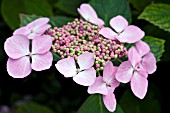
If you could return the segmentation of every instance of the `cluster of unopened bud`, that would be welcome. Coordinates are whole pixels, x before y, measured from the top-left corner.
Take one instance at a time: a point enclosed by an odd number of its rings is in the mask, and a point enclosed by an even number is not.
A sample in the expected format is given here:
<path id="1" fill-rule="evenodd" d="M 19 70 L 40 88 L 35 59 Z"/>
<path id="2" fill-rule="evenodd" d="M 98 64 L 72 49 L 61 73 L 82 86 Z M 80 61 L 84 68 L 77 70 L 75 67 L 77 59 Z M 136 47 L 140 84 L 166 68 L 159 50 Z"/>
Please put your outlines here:
<path id="1" fill-rule="evenodd" d="M 57 53 L 61 58 L 65 58 L 70 56 L 75 58 L 76 60 L 77 58 L 77 57 L 83 53 L 87 52 L 93 52 L 95 55 L 95 67 L 97 71 L 103 70 L 105 63 L 108 60 L 115 59 L 127 55 L 127 50 L 123 43 L 121 43 L 118 41 L 107 39 L 100 35 L 99 36 L 99 31 L 102 27 L 97 26 L 90 23 L 82 20 L 83 19 L 76 19 L 72 22 L 70 22 L 66 25 L 60 28 L 54 27 L 53 29 L 49 29 L 46 33 L 46 34 L 51 35 L 53 39 L 53 43 L 52 48 L 53 52 Z"/>

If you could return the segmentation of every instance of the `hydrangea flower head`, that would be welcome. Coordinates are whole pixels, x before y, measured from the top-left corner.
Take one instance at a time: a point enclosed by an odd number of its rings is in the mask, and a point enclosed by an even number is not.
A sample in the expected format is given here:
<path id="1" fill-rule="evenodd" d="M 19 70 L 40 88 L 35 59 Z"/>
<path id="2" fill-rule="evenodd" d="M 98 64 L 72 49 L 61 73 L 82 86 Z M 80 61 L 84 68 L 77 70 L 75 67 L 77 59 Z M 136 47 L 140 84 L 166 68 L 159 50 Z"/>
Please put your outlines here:
<path id="1" fill-rule="evenodd" d="M 40 35 L 44 34 L 45 31 L 51 27 L 51 25 L 47 24 L 49 21 L 49 19 L 47 18 L 40 18 L 38 19 L 37 19 L 33 21 L 25 26 L 18 28 L 20 29 L 15 30 L 13 34 L 16 35 L 17 34 L 21 34 L 26 36 L 30 39 L 32 39 L 38 36 L 42 36 Z"/>
<path id="2" fill-rule="evenodd" d="M 144 32 L 139 28 L 137 26 L 131 25 L 128 26 L 128 21 L 123 17 L 119 15 L 120 16 L 113 17 L 110 21 L 110 26 L 115 30 L 114 32 L 111 28 L 107 27 L 102 28 L 99 33 L 105 37 L 109 39 L 110 39 L 114 40 L 117 39 L 121 42 L 128 43 L 134 43 L 138 41 L 142 38 L 144 37 Z"/>
<path id="3" fill-rule="evenodd" d="M 79 66 L 79 68 L 76 68 L 76 64 L 74 58 L 72 57 L 65 58 L 58 61 L 55 66 L 56 66 L 57 70 L 66 77 L 73 77 L 73 80 L 77 83 L 84 86 L 89 86 L 93 84 L 96 78 L 96 72 L 94 68 L 95 67 L 91 67 L 94 65 L 94 54 L 89 52 L 85 52 L 87 53 L 82 54 L 78 57 L 77 62 Z"/>
<path id="4" fill-rule="evenodd" d="M 77 9 L 78 13 L 86 20 L 76 18 L 75 20 L 66 24 L 59 28 L 58 27 L 50 28 L 51 26 L 48 24 L 49 20 L 48 18 L 40 18 L 14 31 L 13 36 L 9 38 L 5 41 L 4 47 L 5 51 L 9 57 L 7 63 L 7 70 L 10 76 L 17 78 L 23 78 L 29 75 L 32 70 L 39 71 L 45 70 L 50 68 L 52 64 L 53 58 L 52 53 L 48 50 L 52 49 L 53 53 L 57 55 L 61 58 L 55 65 L 56 69 L 63 75 L 67 78 L 72 78 L 78 85 L 88 86 L 87 92 L 90 94 L 98 93 L 102 95 L 103 102 L 106 107 L 110 112 L 114 112 L 116 109 L 116 105 L 117 103 L 114 92 L 117 87 L 122 83 L 126 83 L 130 82 L 131 89 L 135 96 L 143 100 L 147 92 L 148 84 L 148 74 L 153 74 L 156 70 L 156 60 L 153 53 L 150 51 L 150 47 L 145 42 L 141 41 L 145 34 L 141 29 L 134 25 L 128 25 L 128 21 L 123 17 L 119 15 L 114 17 L 110 21 L 110 26 L 113 28 L 104 27 L 104 21 L 98 17 L 96 12 L 89 4 L 83 3 Z M 127 50 L 127 49 L 124 43 L 133 43 L 136 45 Z"/>
<path id="5" fill-rule="evenodd" d="M 98 18 L 98 17 L 94 9 L 88 4 L 82 3 L 84 4 L 81 4 L 80 8 L 77 9 L 79 13 L 85 20 L 90 22 L 96 25 L 102 26 L 103 24 L 104 26 L 104 21 L 102 19 Z"/>
<path id="6" fill-rule="evenodd" d="M 36 71 L 41 71 L 47 69 L 49 69 L 52 64 L 53 57 L 52 56 L 51 52 L 49 52 L 50 48 L 51 48 L 52 42 L 51 36 L 47 35 L 43 35 L 38 37 L 36 37 L 32 40 L 31 53 L 30 50 L 30 41 L 26 36 L 22 35 L 14 35 L 6 40 L 4 46 L 5 51 L 9 57 L 7 63 L 7 70 L 10 76 L 14 77 L 15 78 L 23 78 L 29 75 L 30 74 L 32 69 Z M 32 63 L 30 63 L 30 56 L 32 60 Z"/>
<path id="7" fill-rule="evenodd" d="M 97 77 L 95 83 L 88 87 L 88 93 L 90 94 L 99 93 L 103 95 L 103 100 L 105 105 L 108 110 L 112 112 L 115 111 L 116 107 L 116 102 L 115 95 L 113 93 L 115 89 L 115 88 L 119 86 L 119 82 L 116 80 L 115 75 L 117 71 L 117 67 L 113 65 L 111 61 L 107 61 L 104 68 L 103 72 L 103 76 L 101 76 Z"/>
<path id="8" fill-rule="evenodd" d="M 60 28 L 49 29 L 46 33 L 47 35 L 51 35 L 53 39 L 53 43 L 52 48 L 53 52 L 57 54 L 61 57 L 61 59 L 69 57 L 73 57 L 77 60 L 78 56 L 85 52 L 90 52 L 94 53 L 95 57 L 95 68 L 97 72 L 99 71 L 103 71 L 104 66 L 106 62 L 107 61 L 113 59 L 124 57 L 128 56 L 127 55 L 127 50 L 123 43 L 121 43 L 118 41 L 116 41 L 104 38 L 104 37 L 98 34 L 101 27 L 94 25 L 81 19 L 76 19 L 72 22 L 70 22 L 66 25 Z"/>

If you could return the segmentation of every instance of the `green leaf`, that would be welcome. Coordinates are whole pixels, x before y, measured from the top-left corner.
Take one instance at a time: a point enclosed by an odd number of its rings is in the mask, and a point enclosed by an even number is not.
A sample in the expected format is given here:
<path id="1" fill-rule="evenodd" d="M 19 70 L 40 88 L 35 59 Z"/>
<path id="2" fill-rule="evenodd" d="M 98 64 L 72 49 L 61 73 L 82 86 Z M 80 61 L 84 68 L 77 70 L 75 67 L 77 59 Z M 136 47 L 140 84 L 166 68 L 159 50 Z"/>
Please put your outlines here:
<path id="1" fill-rule="evenodd" d="M 71 22 L 75 19 L 74 18 L 63 16 L 53 16 L 55 17 L 50 17 L 50 21 L 52 26 L 63 27 L 61 26 L 68 24 L 66 23 Z"/>
<path id="2" fill-rule="evenodd" d="M 89 2 L 95 10 L 97 13 L 99 18 L 103 19 L 105 23 L 105 26 L 109 26 L 109 22 L 111 18 L 117 16 L 117 15 L 121 15 L 126 18 L 129 22 L 130 24 L 131 22 L 131 16 L 129 4 L 127 0 L 90 0 L 90 2 Z"/>
<path id="3" fill-rule="evenodd" d="M 74 19 L 74 18 L 63 16 L 52 16 L 51 18 L 50 16 L 50 20 L 49 24 L 53 25 L 51 26 L 53 27 L 58 26 L 56 27 L 61 27 L 69 22 L 73 21 Z M 20 26 L 24 26 L 36 19 L 40 18 L 42 16 L 32 15 L 20 14 L 20 23 L 21 21 Z"/>
<path id="4" fill-rule="evenodd" d="M 148 6 L 147 6 L 138 18 L 139 19 L 143 19 L 147 21 L 148 21 L 156 26 L 157 26 L 162 29 L 166 31 L 170 32 L 170 10 L 169 12 L 170 8 L 170 5 L 164 4 L 153 4 Z"/>
<path id="5" fill-rule="evenodd" d="M 27 103 L 23 103 L 18 106 L 17 107 L 16 113 L 54 113 L 51 109 L 46 106 L 42 105 L 32 102 L 25 102 Z"/>
<path id="6" fill-rule="evenodd" d="M 53 15 L 52 9 L 51 8 L 47 0 L 2 0 L 1 6 L 1 10 L 2 16 L 5 21 L 9 26 L 10 28 L 15 29 L 19 27 L 19 15 L 20 13 L 31 14 L 31 15 L 34 14 L 41 16 L 46 16 L 48 17 Z"/>
<path id="7" fill-rule="evenodd" d="M 170 1 L 168 0 L 141 0 L 143 1 L 139 3 L 139 0 L 128 0 L 133 6 L 135 8 L 141 10 L 145 8 L 145 7 L 154 3 L 170 3 Z"/>
<path id="8" fill-rule="evenodd" d="M 164 46 L 165 40 L 157 38 L 155 38 L 151 36 L 145 36 L 142 40 L 146 42 L 150 47 L 151 51 L 154 55 L 155 56 L 157 61 L 160 61 L 160 59 L 165 50 L 164 51 Z"/>
<path id="9" fill-rule="evenodd" d="M 144 99 L 142 100 L 141 100 L 136 97 L 135 96 L 130 89 L 126 90 L 120 99 L 119 103 L 124 111 L 126 113 L 163 113 L 161 112 L 160 103 L 160 97 L 159 92 L 151 83 L 151 85 L 148 89 L 148 91 Z"/>
<path id="10" fill-rule="evenodd" d="M 90 96 L 87 98 L 87 99 L 80 108 L 77 113 L 110 113 L 106 108 L 103 103 L 102 96 L 99 94 L 94 94 Z M 112 113 L 124 113 L 118 104 L 115 112 Z"/>
<path id="11" fill-rule="evenodd" d="M 143 0 L 143 1 L 139 3 L 139 0 L 128 0 L 133 6 L 135 8 L 140 10 L 145 8 L 145 7 L 153 2 L 153 0 Z"/>
<path id="12" fill-rule="evenodd" d="M 78 15 L 77 8 L 79 8 L 82 2 L 83 3 L 88 1 L 86 0 L 60 0 L 55 4 L 56 8 L 57 8 L 68 14 L 75 16 L 77 16 Z"/>
<path id="13" fill-rule="evenodd" d="M 156 26 L 152 25 L 154 24 L 151 24 L 147 25 L 143 28 L 147 36 L 148 35 L 155 37 L 158 37 L 165 40 L 165 53 L 164 51 L 162 58 L 161 56 L 161 61 L 170 61 L 170 50 L 169 46 L 170 42 L 170 33 L 161 29 Z"/>
<path id="14" fill-rule="evenodd" d="M 52 53 L 54 62 L 55 61 L 59 61 L 60 60 L 60 56 L 53 52 Z"/>
<path id="15" fill-rule="evenodd" d="M 39 18 L 39 16 L 35 15 L 31 15 L 21 14 L 19 15 L 20 19 L 20 25 L 21 27 L 26 25 L 31 22 L 34 21 L 34 20 Z"/>

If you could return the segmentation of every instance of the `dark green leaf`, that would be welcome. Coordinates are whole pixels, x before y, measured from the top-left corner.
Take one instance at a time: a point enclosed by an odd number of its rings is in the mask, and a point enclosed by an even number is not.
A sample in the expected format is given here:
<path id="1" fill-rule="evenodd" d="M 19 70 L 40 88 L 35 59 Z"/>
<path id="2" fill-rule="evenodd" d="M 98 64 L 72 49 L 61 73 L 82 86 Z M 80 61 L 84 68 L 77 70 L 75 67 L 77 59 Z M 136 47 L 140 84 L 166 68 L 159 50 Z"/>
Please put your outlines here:
<path id="1" fill-rule="evenodd" d="M 165 53 L 164 51 L 162 58 L 161 56 L 161 61 L 170 61 L 170 50 L 169 46 L 170 42 L 170 33 L 161 29 L 160 29 L 156 26 L 152 25 L 154 24 L 148 24 L 150 25 L 146 25 L 144 28 L 144 30 L 147 36 L 148 35 L 155 37 L 158 37 L 165 40 Z"/>
<path id="2" fill-rule="evenodd" d="M 100 18 L 104 20 L 106 26 L 109 26 L 109 22 L 112 17 L 119 15 L 121 15 L 126 18 L 129 22 L 130 24 L 131 22 L 131 16 L 129 4 L 127 0 L 90 0 L 90 3 L 97 13 L 99 17 Z"/>
<path id="3" fill-rule="evenodd" d="M 135 43 L 130 43 L 132 44 L 126 43 L 124 44 L 127 49 L 127 50 L 131 48 L 133 46 L 135 46 Z"/>
<path id="4" fill-rule="evenodd" d="M 111 60 L 114 65 L 115 66 L 119 66 L 123 61 L 127 61 L 128 59 L 128 57 L 126 56 L 122 56 L 124 57 L 116 58 Z"/>
<path id="5" fill-rule="evenodd" d="M 40 105 L 36 103 L 32 102 L 28 102 L 24 103 L 20 104 L 22 105 L 17 106 L 17 108 L 16 113 L 54 113 L 51 109 L 43 105 Z"/>
<path id="6" fill-rule="evenodd" d="M 56 53 L 52 52 L 54 62 L 55 61 L 59 61 L 60 59 L 60 55 L 59 57 Z"/>
<path id="7" fill-rule="evenodd" d="M 19 93 L 14 92 L 12 93 L 11 94 L 10 99 L 10 103 L 12 103 L 16 102 L 16 101 L 21 99 L 22 98 L 21 95 L 17 94 Z"/>
<path id="8" fill-rule="evenodd" d="M 71 22 L 75 19 L 74 18 L 63 16 L 54 16 L 56 17 L 51 17 L 50 20 L 51 25 L 53 26 L 62 27 L 62 26 L 68 24 L 66 23 Z"/>
<path id="9" fill-rule="evenodd" d="M 160 61 L 160 59 L 162 55 L 165 50 L 164 51 L 164 46 L 165 40 L 157 38 L 151 37 L 153 36 L 146 36 L 143 38 L 143 42 L 144 40 L 150 47 L 152 53 L 153 51 L 154 56 L 155 56 L 157 61 Z"/>
<path id="10" fill-rule="evenodd" d="M 12 29 L 17 29 L 15 28 L 19 27 L 19 15 L 20 13 L 31 14 L 31 15 L 34 14 L 42 16 L 48 16 L 48 17 L 53 15 L 52 10 L 47 0 L 2 0 L 1 6 L 1 10 L 2 16 L 6 22 Z"/>
<path id="11" fill-rule="evenodd" d="M 128 0 L 133 6 L 135 8 L 140 10 L 145 8 L 147 5 L 152 4 L 153 0 L 143 0 L 143 1 L 139 3 L 139 0 Z"/>
<path id="12" fill-rule="evenodd" d="M 143 19 L 150 22 L 151 23 L 166 31 L 169 31 L 170 33 L 170 10 L 169 12 L 170 8 L 170 5 L 164 4 L 153 4 L 148 6 L 147 6 L 138 18 L 141 19 Z"/>
<path id="13" fill-rule="evenodd" d="M 82 2 L 83 3 L 88 1 L 86 0 L 61 0 L 55 4 L 56 7 L 66 13 L 71 15 L 76 16 L 78 15 L 77 8 L 79 8 Z"/>
<path id="14" fill-rule="evenodd" d="M 128 0 L 133 6 L 135 8 L 139 10 L 143 10 L 145 7 L 154 3 L 170 3 L 170 1 L 168 0 L 141 0 L 143 1 L 139 3 L 139 0 Z"/>
<path id="15" fill-rule="evenodd" d="M 74 18 L 63 16 L 52 16 L 51 18 L 50 16 L 50 20 L 49 24 L 53 25 L 51 26 L 53 27 L 57 26 L 58 27 L 63 27 L 61 26 L 68 24 L 66 23 L 70 22 L 74 20 Z M 40 18 L 41 16 L 34 15 L 30 15 L 20 14 L 20 21 L 21 21 L 20 25 L 23 26 L 24 26 L 36 19 Z"/>
<path id="16" fill-rule="evenodd" d="M 20 26 L 24 26 L 33 21 L 34 21 L 34 20 L 39 18 L 39 16 L 33 15 L 29 15 L 21 14 L 19 15 L 20 19 Z"/>
<path id="17" fill-rule="evenodd" d="M 124 111 L 126 113 L 161 113 L 160 102 L 159 91 L 154 87 L 152 86 L 148 88 L 148 91 L 145 98 L 142 100 L 141 100 L 134 96 L 134 95 L 129 89 L 125 91 L 125 92 L 121 98 L 119 103 Z"/>
<path id="18" fill-rule="evenodd" d="M 103 103 L 102 96 L 98 94 L 94 94 L 92 95 L 87 98 L 87 99 L 80 108 L 77 113 L 110 113 L 106 108 Z M 112 113 L 124 113 L 118 104 L 115 112 Z"/>

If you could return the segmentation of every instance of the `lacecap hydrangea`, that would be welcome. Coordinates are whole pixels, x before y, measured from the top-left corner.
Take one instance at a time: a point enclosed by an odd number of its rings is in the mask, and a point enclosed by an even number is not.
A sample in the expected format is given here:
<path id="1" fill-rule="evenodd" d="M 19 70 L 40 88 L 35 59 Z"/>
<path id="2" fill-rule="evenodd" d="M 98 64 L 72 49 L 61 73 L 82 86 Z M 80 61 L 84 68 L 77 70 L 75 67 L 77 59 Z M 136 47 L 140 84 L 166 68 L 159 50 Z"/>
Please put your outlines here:
<path id="1" fill-rule="evenodd" d="M 143 99 L 147 93 L 148 83 L 148 74 L 151 74 L 155 72 L 157 67 L 156 64 L 156 60 L 153 53 L 151 52 L 148 44 L 141 40 L 145 34 L 140 28 L 134 25 L 128 25 L 128 21 L 122 16 L 118 15 L 110 19 L 110 27 L 105 27 L 104 21 L 98 17 L 94 9 L 88 4 L 83 3 L 77 10 L 84 19 L 79 19 L 77 18 L 73 21 L 68 23 L 62 27 L 58 28 L 57 26 L 52 28 L 48 23 L 50 19 L 46 18 L 41 18 L 37 19 L 30 23 L 14 31 L 13 35 L 6 40 L 4 45 L 5 51 L 9 57 L 7 63 L 7 70 L 10 76 L 17 78 L 23 78 L 27 76 L 31 73 L 31 70 L 40 71 L 48 69 L 52 66 L 53 59 L 52 52 L 56 54 L 60 57 L 60 60 L 56 62 L 55 66 L 58 71 L 67 78 L 72 77 L 75 82 L 80 85 L 84 86 L 88 86 L 87 92 L 90 94 L 98 93 L 102 95 L 104 104 L 109 111 L 111 112 L 115 111 L 116 107 L 116 100 L 114 92 L 118 86 L 122 83 L 129 83 L 132 91 L 137 98 Z M 129 48 L 124 45 L 133 45 Z"/>

